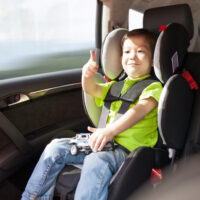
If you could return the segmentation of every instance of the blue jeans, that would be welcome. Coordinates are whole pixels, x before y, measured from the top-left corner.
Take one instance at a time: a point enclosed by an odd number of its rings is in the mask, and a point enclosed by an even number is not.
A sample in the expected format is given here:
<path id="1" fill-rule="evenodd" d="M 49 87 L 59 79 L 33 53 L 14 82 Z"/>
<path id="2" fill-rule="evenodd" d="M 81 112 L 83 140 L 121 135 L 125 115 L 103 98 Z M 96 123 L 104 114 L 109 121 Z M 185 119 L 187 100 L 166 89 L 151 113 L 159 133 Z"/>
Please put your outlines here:
<path id="1" fill-rule="evenodd" d="M 86 155 L 80 152 L 78 155 L 74 156 L 70 154 L 70 150 L 69 139 L 65 138 L 60 139 L 55 139 L 47 145 L 42 154 L 32 174 L 22 195 L 22 200 L 52 200 L 56 183 L 57 176 L 66 164 L 83 164 L 81 175 L 75 194 L 75 200 L 107 200 L 109 182 L 112 176 L 118 169 L 124 161 L 128 155 L 124 151 L 119 148 L 116 148 L 115 151 L 109 151 L 107 152 L 103 151 Z"/>

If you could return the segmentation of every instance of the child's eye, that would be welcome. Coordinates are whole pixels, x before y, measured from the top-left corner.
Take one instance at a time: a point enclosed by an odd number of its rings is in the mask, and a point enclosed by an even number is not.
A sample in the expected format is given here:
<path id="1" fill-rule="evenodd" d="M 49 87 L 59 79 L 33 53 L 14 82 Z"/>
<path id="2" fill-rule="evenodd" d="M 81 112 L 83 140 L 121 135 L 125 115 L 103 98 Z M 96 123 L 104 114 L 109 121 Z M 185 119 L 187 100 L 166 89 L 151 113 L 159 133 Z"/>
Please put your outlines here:
<path id="1" fill-rule="evenodd" d="M 136 52 L 141 53 L 145 52 L 141 49 L 140 49 Z"/>
<path id="2" fill-rule="evenodd" d="M 131 51 L 128 50 L 124 50 L 124 53 L 127 54 Z"/>

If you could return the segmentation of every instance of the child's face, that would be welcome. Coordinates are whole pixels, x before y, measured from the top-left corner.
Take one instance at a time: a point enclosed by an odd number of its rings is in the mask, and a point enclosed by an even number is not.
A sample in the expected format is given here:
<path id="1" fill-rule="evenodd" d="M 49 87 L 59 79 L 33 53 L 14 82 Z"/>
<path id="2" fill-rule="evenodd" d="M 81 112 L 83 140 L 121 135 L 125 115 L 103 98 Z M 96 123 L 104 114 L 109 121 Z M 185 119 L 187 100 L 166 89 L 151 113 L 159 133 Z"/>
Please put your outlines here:
<path id="1" fill-rule="evenodd" d="M 150 74 L 151 68 L 153 64 L 152 54 L 150 46 L 148 42 L 144 36 L 132 36 L 124 41 L 122 52 L 123 50 L 123 52 L 121 60 L 122 64 L 123 67 L 128 76 L 129 79 L 133 79 L 142 77 L 146 75 Z"/>

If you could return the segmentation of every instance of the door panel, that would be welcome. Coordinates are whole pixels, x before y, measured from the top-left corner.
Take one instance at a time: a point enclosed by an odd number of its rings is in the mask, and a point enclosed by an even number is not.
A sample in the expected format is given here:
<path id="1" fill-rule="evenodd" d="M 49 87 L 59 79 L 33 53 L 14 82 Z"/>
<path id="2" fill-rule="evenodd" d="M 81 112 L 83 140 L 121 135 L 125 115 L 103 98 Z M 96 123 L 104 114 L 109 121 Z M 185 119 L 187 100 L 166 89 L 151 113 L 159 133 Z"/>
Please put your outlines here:
<path id="1" fill-rule="evenodd" d="M 82 103 L 81 74 L 81 70 L 71 70 L 32 76 L 28 77 L 3 80 L 0 84 L 0 102 L 1 112 L 8 122 L 5 124 L 0 123 L 0 182 L 24 163 L 31 159 L 31 157 L 41 152 L 45 145 L 54 137 L 71 136 L 71 131 L 67 131 L 70 129 L 76 132 L 83 131 L 88 123 L 88 118 L 85 114 Z M 28 146 L 27 151 L 23 151 L 23 148 L 19 148 L 8 136 L 9 131 L 13 132 L 17 138 L 20 134 L 25 140 L 26 146 Z M 10 131 L 10 127 L 15 127 L 12 129 Z"/>

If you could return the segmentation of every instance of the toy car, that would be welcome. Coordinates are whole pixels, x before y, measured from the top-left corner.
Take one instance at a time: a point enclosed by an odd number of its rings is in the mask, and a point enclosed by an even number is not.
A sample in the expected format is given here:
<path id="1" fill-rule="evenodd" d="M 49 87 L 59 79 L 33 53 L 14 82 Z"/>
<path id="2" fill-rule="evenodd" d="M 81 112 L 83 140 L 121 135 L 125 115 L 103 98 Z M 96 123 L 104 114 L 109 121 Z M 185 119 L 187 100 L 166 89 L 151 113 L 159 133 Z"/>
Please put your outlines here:
<path id="1" fill-rule="evenodd" d="M 91 134 L 89 133 L 79 133 L 81 134 L 76 134 L 76 136 L 71 139 L 69 143 L 70 143 L 71 147 L 70 152 L 72 155 L 77 155 L 79 151 L 80 152 L 84 152 L 86 155 L 92 152 L 92 150 L 89 144 L 89 138 Z M 114 150 L 114 142 L 112 141 L 113 142 L 109 142 L 104 146 L 103 151 L 110 151 Z"/>

